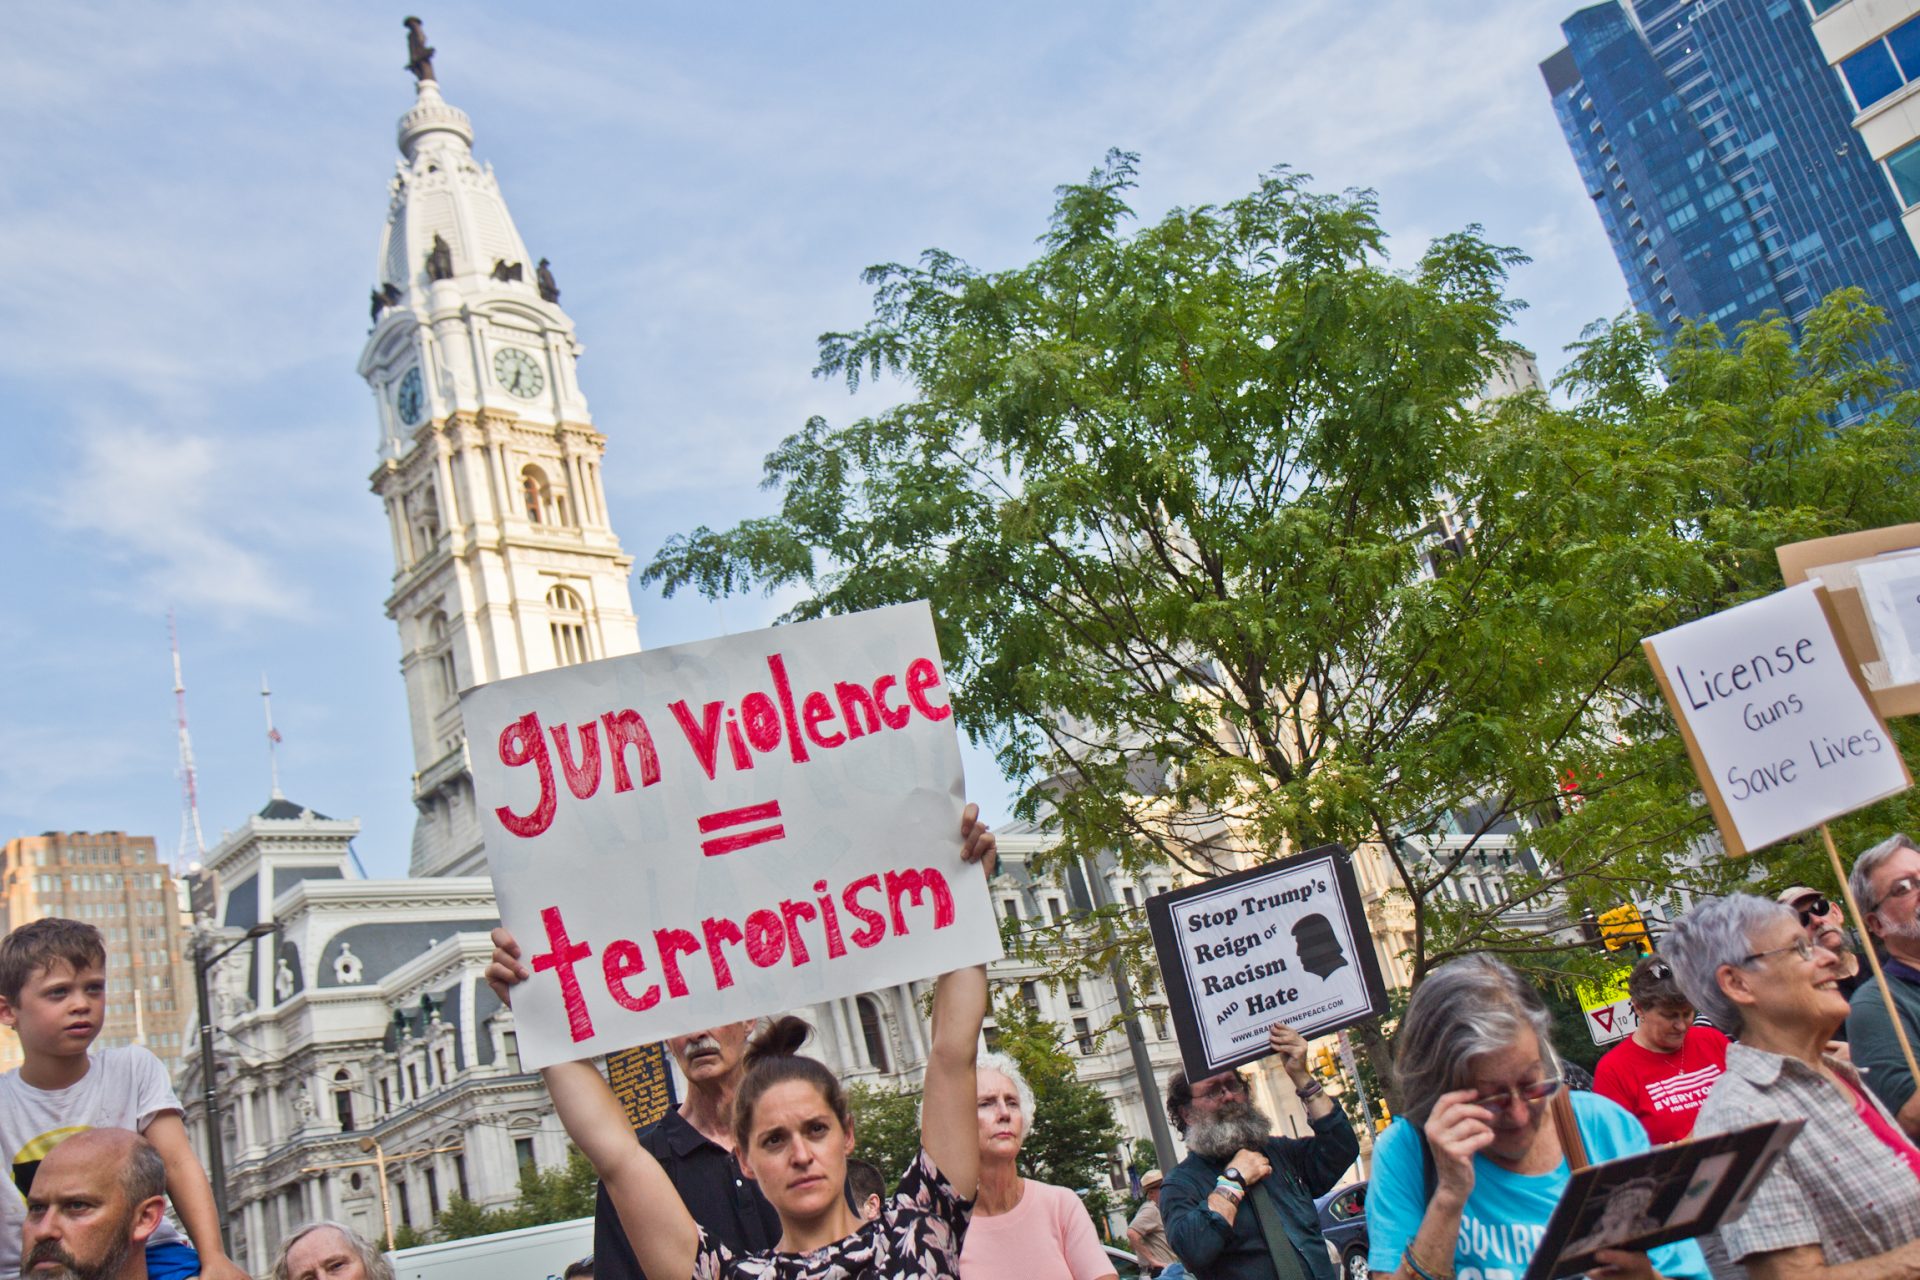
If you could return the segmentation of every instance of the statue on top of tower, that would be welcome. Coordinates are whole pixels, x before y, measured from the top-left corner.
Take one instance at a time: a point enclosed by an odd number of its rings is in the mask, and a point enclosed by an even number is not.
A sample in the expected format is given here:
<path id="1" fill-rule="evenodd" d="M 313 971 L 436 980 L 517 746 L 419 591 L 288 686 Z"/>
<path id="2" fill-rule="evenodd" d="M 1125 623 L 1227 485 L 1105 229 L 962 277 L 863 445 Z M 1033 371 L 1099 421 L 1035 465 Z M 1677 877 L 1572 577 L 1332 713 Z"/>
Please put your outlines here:
<path id="1" fill-rule="evenodd" d="M 408 32 L 408 44 L 409 60 L 407 67 L 418 81 L 431 81 L 436 79 L 432 62 L 435 50 L 427 44 L 421 18 L 409 15 L 403 23 Z"/>
<path id="2" fill-rule="evenodd" d="M 454 273 L 450 247 L 440 234 L 436 232 L 426 262 L 426 269 L 430 280 L 438 281 L 451 279 Z"/>
<path id="3" fill-rule="evenodd" d="M 550 268 L 548 259 L 542 257 L 538 263 L 536 273 L 537 286 L 541 297 L 547 302 L 558 304 L 560 293 Z"/>

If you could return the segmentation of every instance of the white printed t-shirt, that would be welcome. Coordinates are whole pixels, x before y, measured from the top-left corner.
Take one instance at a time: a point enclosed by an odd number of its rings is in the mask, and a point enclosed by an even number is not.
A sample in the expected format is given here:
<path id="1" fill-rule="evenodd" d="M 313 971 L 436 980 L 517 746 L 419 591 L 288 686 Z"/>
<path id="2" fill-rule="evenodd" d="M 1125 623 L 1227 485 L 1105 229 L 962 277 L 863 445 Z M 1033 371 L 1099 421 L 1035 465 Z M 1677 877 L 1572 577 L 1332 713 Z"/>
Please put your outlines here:
<path id="1" fill-rule="evenodd" d="M 90 1128 L 124 1128 L 143 1133 L 157 1116 L 183 1110 L 159 1059 L 143 1046 L 125 1046 L 93 1052 L 87 1074 L 68 1088 L 51 1092 L 23 1083 L 17 1070 L 0 1076 L 0 1153 L 4 1153 L 10 1176 L 0 1196 L 0 1277 L 19 1274 L 27 1192 L 40 1161 L 59 1141 Z M 184 1239 L 168 1217 L 149 1240 L 149 1245 Z"/>

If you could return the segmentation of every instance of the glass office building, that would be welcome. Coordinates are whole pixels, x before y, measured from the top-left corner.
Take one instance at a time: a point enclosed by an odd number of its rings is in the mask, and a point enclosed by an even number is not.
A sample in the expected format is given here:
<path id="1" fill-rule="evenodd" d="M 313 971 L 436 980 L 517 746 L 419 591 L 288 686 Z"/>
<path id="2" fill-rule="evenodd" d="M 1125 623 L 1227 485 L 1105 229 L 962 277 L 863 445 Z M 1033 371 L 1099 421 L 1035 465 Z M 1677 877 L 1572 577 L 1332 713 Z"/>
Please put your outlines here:
<path id="1" fill-rule="evenodd" d="M 1727 329 L 1772 309 L 1798 319 L 1832 289 L 1858 284 L 1890 317 L 1873 354 L 1893 356 L 1920 382 L 1920 256 L 1904 232 L 1892 184 L 1851 128 L 1856 106 L 1814 39 L 1808 0 L 1627 0 L 1584 8 L 1561 24 L 1568 45 L 1540 66 L 1564 134 L 1622 268 L 1633 305 L 1673 332 L 1684 318 L 1703 317 Z"/>

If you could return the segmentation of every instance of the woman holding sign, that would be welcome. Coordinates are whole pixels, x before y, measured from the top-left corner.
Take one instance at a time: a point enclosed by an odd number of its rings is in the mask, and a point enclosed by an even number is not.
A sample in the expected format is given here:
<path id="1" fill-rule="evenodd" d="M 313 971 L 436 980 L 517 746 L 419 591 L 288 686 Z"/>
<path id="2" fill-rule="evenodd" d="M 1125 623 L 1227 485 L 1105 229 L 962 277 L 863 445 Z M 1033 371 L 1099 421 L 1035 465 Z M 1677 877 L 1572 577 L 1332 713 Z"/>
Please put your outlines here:
<path id="1" fill-rule="evenodd" d="M 1376 1275 L 1411 1280 L 1525 1274 L 1541 1234 L 1571 1176 L 1558 1123 L 1548 1123 L 1549 1105 L 1563 1086 L 1558 1060 L 1548 1040 L 1551 1016 L 1541 999 L 1510 967 L 1492 957 L 1471 954 L 1438 967 L 1419 984 L 1396 1034 L 1396 1073 L 1403 1109 L 1377 1143 L 1367 1204 L 1370 1266 Z M 1592 1163 L 1650 1149 L 1646 1133 L 1624 1108 L 1590 1093 L 1569 1092 L 1571 1124 Z M 1607 1249 L 1598 1255 L 1608 1266 L 1590 1273 L 1594 1277 L 1705 1280 L 1709 1273 L 1696 1244 L 1688 1241 L 1640 1254 Z"/>
<path id="2" fill-rule="evenodd" d="M 976 966 L 943 974 L 936 983 L 922 1107 L 921 1151 L 876 1221 L 862 1221 L 845 1197 L 846 1162 L 856 1144 L 850 1109 L 839 1081 L 822 1063 L 797 1053 L 809 1030 L 797 1017 L 779 1018 L 749 1048 L 746 1073 L 735 1097 L 734 1136 L 738 1161 L 779 1213 L 783 1235 L 774 1250 L 738 1255 L 705 1237 L 656 1160 L 640 1145 L 609 1085 L 590 1061 L 543 1068 L 542 1074 L 565 1128 L 599 1173 L 643 1270 L 657 1280 L 959 1280 L 959 1257 L 977 1186 L 979 1162 L 975 1057 L 988 999 L 985 967 Z M 513 986 L 529 976 L 514 939 L 501 928 L 487 979 L 504 1001 Z M 962 857 L 993 872 L 995 841 L 969 804 L 962 817 Z"/>

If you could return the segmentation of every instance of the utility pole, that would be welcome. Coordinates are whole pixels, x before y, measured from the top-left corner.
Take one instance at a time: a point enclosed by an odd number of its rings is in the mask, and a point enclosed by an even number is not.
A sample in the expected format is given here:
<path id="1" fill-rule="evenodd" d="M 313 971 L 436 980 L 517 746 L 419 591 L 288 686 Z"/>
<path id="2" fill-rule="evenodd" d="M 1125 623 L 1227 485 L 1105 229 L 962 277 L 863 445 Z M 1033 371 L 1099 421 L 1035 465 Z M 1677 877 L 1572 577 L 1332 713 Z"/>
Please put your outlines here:
<path id="1" fill-rule="evenodd" d="M 1109 961 L 1109 972 L 1115 987 L 1135 1073 L 1155 1146 L 1156 1162 L 1163 1173 L 1173 1169 L 1174 1144 L 1124 964 L 1116 952 Z M 1106 881 L 1091 858 L 1082 857 L 1082 862 L 1092 900 L 1097 910 L 1112 905 Z M 1103 934 L 1111 952 L 1115 940 L 1111 920 L 1103 922 Z"/>
<path id="2" fill-rule="evenodd" d="M 204 933 L 195 938 L 192 951 L 197 995 L 203 1107 L 207 1131 L 208 1171 L 224 1250 L 231 1250 L 220 1103 L 217 1085 L 208 974 L 216 963 L 247 942 L 277 931 L 279 926 L 273 922 L 254 925 L 245 935 L 209 956 Z"/>
<path id="3" fill-rule="evenodd" d="M 340 1169 L 374 1167 L 378 1181 L 385 1234 L 388 1252 L 395 1250 L 395 1239 L 388 1172 L 389 1158 L 379 1140 L 369 1137 L 359 1141 L 360 1150 L 372 1153 L 373 1159 L 335 1162 L 303 1167 L 298 1172 L 311 1173 Z M 436 1154 L 464 1152 L 464 1143 L 407 1153 L 390 1158 L 393 1162 L 398 1163 Z"/>

